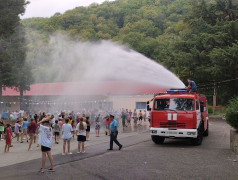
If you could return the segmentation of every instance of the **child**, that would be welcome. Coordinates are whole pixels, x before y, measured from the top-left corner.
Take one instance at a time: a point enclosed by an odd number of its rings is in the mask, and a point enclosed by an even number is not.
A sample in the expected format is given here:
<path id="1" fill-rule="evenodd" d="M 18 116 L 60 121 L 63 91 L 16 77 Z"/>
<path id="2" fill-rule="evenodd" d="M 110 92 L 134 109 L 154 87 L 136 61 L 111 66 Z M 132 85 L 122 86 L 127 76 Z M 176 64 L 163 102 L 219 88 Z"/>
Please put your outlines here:
<path id="1" fill-rule="evenodd" d="M 146 122 L 146 110 L 144 110 L 143 119 L 144 117 L 144 122 Z"/>
<path id="2" fill-rule="evenodd" d="M 131 111 L 126 113 L 127 124 L 130 125 L 131 119 L 131 114 L 132 112 Z M 131 112 L 131 113 L 130 114 L 130 112 Z"/>
<path id="3" fill-rule="evenodd" d="M 59 133 L 61 137 L 62 127 L 63 123 L 63 119 L 61 118 L 60 117 L 58 123 L 59 127 L 60 133 Z"/>
<path id="4" fill-rule="evenodd" d="M 141 126 L 143 117 L 142 111 L 140 109 L 139 114 L 139 124 L 137 125 Z"/>
<path id="5" fill-rule="evenodd" d="M 76 128 L 75 121 L 72 121 L 72 125 L 71 123 L 73 131 L 72 134 L 74 140 Z"/>
<path id="6" fill-rule="evenodd" d="M 52 140 L 52 129 L 50 124 L 50 120 L 54 118 L 53 114 L 52 116 L 47 116 L 44 118 L 39 122 L 36 124 L 40 125 L 39 132 L 39 137 L 38 144 L 42 145 L 41 146 L 42 156 L 42 165 L 41 172 L 44 173 L 46 157 L 46 153 L 47 154 L 50 161 L 51 167 L 48 171 L 52 172 L 56 171 L 54 170 L 53 159 L 51 152 Z"/>
<path id="7" fill-rule="evenodd" d="M 15 139 L 13 132 L 14 134 L 14 124 L 12 124 L 14 123 L 10 124 L 10 128 L 11 136 L 11 141 L 14 137 Z M 10 146 L 11 147 L 13 147 L 12 143 Z"/>
<path id="8" fill-rule="evenodd" d="M 19 142 L 20 129 L 21 127 L 19 119 L 17 117 L 17 123 L 16 121 L 14 131 L 16 138 L 17 136 L 17 142 Z"/>
<path id="9" fill-rule="evenodd" d="M 27 129 L 29 122 L 28 123 L 27 118 L 24 118 L 24 121 L 22 123 L 22 130 L 21 139 L 21 143 L 23 143 L 23 140 L 24 134 L 27 140 L 28 143 Z"/>
<path id="10" fill-rule="evenodd" d="M 121 119 L 122 119 L 122 123 L 123 127 L 126 127 L 125 120 L 126 120 L 126 116 L 125 112 L 122 112 Z"/>
<path id="11" fill-rule="evenodd" d="M 30 140 L 29 144 L 28 151 L 32 150 L 31 147 L 33 141 L 36 136 L 36 134 L 37 124 L 35 122 L 33 118 L 31 118 L 31 123 L 28 125 L 27 130 L 28 133 L 30 137 L 29 141 Z"/>
<path id="12" fill-rule="evenodd" d="M 82 142 L 82 153 L 85 153 L 84 147 L 84 143 L 86 140 L 86 133 L 87 125 L 84 121 L 83 123 L 83 118 L 81 118 L 79 123 L 77 124 L 76 129 L 77 136 L 78 146 L 78 152 L 76 153 L 81 153 L 80 148 Z"/>
<path id="13" fill-rule="evenodd" d="M 58 120 L 56 120 L 55 123 L 54 128 L 55 142 L 57 145 L 59 142 L 59 140 L 60 128 L 58 124 Z"/>
<path id="14" fill-rule="evenodd" d="M 63 151 L 62 155 L 65 155 L 65 151 L 66 141 L 67 143 L 68 149 L 68 153 L 69 155 L 73 153 L 70 152 L 70 141 L 72 138 L 72 131 L 73 131 L 72 127 L 69 123 L 69 119 L 67 117 L 65 120 L 65 125 L 64 123 L 62 127 L 63 141 Z"/>
<path id="15" fill-rule="evenodd" d="M 96 118 L 95 123 L 95 127 L 96 137 L 99 137 L 100 129 L 100 122 L 99 117 L 100 119 L 100 114 L 98 114 L 98 116 Z"/>
<path id="16" fill-rule="evenodd" d="M 136 127 L 137 123 L 137 115 L 136 108 L 133 113 L 134 124 Z"/>
<path id="17" fill-rule="evenodd" d="M 2 117 L 0 121 L 0 140 L 4 140 L 4 118 Z"/>
<path id="18" fill-rule="evenodd" d="M 110 117 L 108 116 L 106 116 L 106 130 L 105 134 L 109 136 L 110 136 L 110 122 L 111 124 Z"/>
<path id="19" fill-rule="evenodd" d="M 4 150 L 5 153 L 9 152 L 9 150 L 11 143 L 11 137 L 10 124 L 7 124 L 6 131 L 6 137 L 5 135 L 6 140 L 5 151 Z"/>
<path id="20" fill-rule="evenodd" d="M 86 118 L 87 129 L 86 130 L 86 140 L 88 141 L 89 140 L 89 136 L 91 123 L 88 116 Z"/>

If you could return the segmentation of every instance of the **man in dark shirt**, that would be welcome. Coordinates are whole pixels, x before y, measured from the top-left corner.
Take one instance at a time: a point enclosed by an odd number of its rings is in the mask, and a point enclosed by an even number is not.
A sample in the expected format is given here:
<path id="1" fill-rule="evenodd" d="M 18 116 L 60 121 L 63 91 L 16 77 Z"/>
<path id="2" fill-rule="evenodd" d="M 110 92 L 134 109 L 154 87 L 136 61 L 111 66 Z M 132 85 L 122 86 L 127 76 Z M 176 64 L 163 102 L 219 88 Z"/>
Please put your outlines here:
<path id="1" fill-rule="evenodd" d="M 188 83 L 187 90 L 191 93 L 196 92 L 197 87 L 195 82 L 193 81 L 189 78 L 187 79 Z"/>

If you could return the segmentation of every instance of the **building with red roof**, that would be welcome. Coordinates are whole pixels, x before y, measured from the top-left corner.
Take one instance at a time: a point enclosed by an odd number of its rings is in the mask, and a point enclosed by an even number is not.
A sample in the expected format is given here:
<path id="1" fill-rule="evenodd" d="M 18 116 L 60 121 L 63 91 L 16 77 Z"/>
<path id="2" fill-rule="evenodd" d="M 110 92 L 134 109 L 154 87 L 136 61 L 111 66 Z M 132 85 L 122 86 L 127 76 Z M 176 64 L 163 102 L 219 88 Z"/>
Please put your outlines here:
<path id="1" fill-rule="evenodd" d="M 24 109 L 32 108 L 37 110 L 46 109 L 53 106 L 60 108 L 66 108 L 74 105 L 75 107 L 84 108 L 96 107 L 101 106 L 107 106 L 107 108 L 118 109 L 122 108 L 127 109 L 135 109 L 141 101 L 141 108 L 145 109 L 145 102 L 151 99 L 151 97 L 158 92 L 166 90 L 166 88 L 162 88 L 156 85 L 145 83 L 140 82 L 122 81 L 90 81 L 88 82 L 69 82 L 47 83 L 32 84 L 30 87 L 30 91 L 25 91 L 24 94 L 23 105 Z M 19 108 L 20 103 L 19 98 L 20 93 L 14 88 L 3 88 L 3 99 L 1 103 L 1 108 L 14 110 Z"/>

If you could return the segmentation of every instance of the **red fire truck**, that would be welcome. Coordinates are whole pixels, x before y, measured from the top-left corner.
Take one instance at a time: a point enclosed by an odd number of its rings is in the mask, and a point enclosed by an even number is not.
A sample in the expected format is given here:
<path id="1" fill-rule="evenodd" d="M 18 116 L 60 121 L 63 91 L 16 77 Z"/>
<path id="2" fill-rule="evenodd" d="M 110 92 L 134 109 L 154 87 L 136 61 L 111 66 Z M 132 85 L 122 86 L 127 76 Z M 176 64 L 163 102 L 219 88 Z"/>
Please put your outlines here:
<path id="1" fill-rule="evenodd" d="M 165 93 L 161 93 L 155 96 L 153 100 L 152 109 L 147 101 L 147 110 L 151 110 L 150 125 L 151 125 L 150 132 L 153 142 L 157 144 L 163 144 L 165 138 L 190 138 L 193 145 L 200 145 L 202 142 L 204 136 L 208 136 L 208 108 L 207 99 L 204 95 L 200 94 L 193 93 L 189 93 L 185 90 L 170 90 Z"/>

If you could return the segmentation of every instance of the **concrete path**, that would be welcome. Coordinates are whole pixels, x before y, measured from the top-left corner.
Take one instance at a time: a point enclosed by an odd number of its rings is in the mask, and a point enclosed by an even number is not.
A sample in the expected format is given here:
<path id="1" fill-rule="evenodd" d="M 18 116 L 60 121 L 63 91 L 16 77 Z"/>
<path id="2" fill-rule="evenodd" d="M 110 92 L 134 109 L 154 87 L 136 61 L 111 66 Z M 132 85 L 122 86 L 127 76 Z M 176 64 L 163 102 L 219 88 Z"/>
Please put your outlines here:
<path id="1" fill-rule="evenodd" d="M 15 137 L 12 141 L 12 143 L 13 147 L 10 148 L 10 152 L 8 153 L 4 153 L 5 141 L 0 141 L 0 167 L 8 166 L 11 165 L 28 161 L 36 159 L 41 158 L 41 148 L 37 147 L 37 143 L 33 144 L 32 145 L 32 151 L 28 151 L 28 144 L 25 139 L 24 141 L 23 139 L 24 143 L 17 142 Z M 119 141 L 120 139 L 136 135 L 137 134 L 144 131 L 148 131 L 149 127 L 149 122 L 143 122 L 142 126 L 138 127 L 134 126 L 134 124 L 133 124 L 129 127 L 124 127 L 126 128 L 119 127 L 119 133 L 118 137 Z M 96 137 L 94 133 L 94 130 L 92 128 L 92 133 L 90 133 L 90 136 L 89 141 L 85 142 L 86 152 L 88 147 L 98 145 L 102 143 L 108 143 L 108 149 L 109 147 L 109 143 L 110 137 L 105 135 L 105 130 L 102 128 L 100 132 L 100 137 Z M 54 138 L 53 136 L 52 150 L 53 151 L 51 151 L 53 155 L 61 154 L 63 150 L 63 143 L 61 138 L 59 144 L 55 144 L 54 142 Z M 78 144 L 75 136 L 75 139 L 71 140 L 71 152 L 76 153 Z"/>
<path id="2" fill-rule="evenodd" d="M 44 179 L 48 180 L 83 179 L 95 180 L 114 179 L 135 179 L 139 180 L 150 179 L 189 179 L 187 180 L 196 179 L 200 180 L 207 179 L 222 180 L 226 179 L 231 180 L 238 180 L 238 156 L 231 152 L 229 145 L 229 132 L 230 126 L 225 123 L 223 119 L 212 118 L 209 123 L 210 129 L 208 137 L 204 137 L 203 143 L 199 146 L 192 146 L 188 139 L 166 139 L 164 145 L 158 145 L 153 143 L 149 133 L 147 124 L 135 129 L 126 128 L 123 132 L 119 133 L 119 142 L 124 145 L 120 152 L 115 144 L 113 151 L 107 151 L 109 143 L 109 137 L 104 135 L 98 138 L 91 134 L 91 139 L 87 144 L 86 153 L 77 154 L 75 148 L 72 155 L 61 156 L 62 144 L 58 145 L 53 145 L 54 163 L 56 172 L 50 172 L 40 173 L 41 159 L 35 157 L 31 160 L 18 163 L 0 168 L 1 179 L 8 180 L 16 179 L 19 180 L 39 180 Z M 13 157 L 16 160 L 23 157 L 28 158 L 33 152 L 28 153 L 24 147 L 22 151 L 8 159 L 10 161 Z M 40 158 L 41 154 L 40 149 L 37 149 L 36 155 Z M 47 158 L 46 167 L 49 168 L 49 162 Z M 71 144 L 77 144 L 75 141 Z M 2 164 L 2 158 L 0 162 Z"/>

